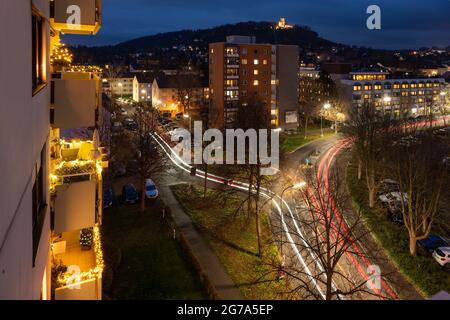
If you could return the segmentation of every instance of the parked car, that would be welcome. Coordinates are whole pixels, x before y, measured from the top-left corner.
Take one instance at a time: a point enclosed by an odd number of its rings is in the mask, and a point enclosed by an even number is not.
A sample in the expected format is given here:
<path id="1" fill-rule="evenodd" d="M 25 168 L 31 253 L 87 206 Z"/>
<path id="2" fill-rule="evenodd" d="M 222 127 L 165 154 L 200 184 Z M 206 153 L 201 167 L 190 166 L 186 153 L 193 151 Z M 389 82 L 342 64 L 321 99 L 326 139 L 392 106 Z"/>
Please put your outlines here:
<path id="1" fill-rule="evenodd" d="M 111 187 L 108 187 L 104 192 L 103 199 L 104 209 L 110 208 L 113 204 L 113 191 Z"/>
<path id="2" fill-rule="evenodd" d="M 124 118 L 124 125 L 128 130 L 135 131 L 138 129 L 138 125 L 134 119 L 130 118 L 126 118 L 125 120 Z"/>
<path id="3" fill-rule="evenodd" d="M 164 112 L 162 115 L 163 118 L 171 118 L 171 113 L 169 112 Z"/>
<path id="4" fill-rule="evenodd" d="M 379 192 L 378 190 L 378 195 L 381 195 L 393 192 L 398 192 L 399 190 L 399 184 L 397 181 L 390 179 L 385 179 L 380 182 Z"/>
<path id="5" fill-rule="evenodd" d="M 125 203 L 129 204 L 133 204 L 137 203 L 139 199 L 139 195 L 137 191 L 137 190 L 133 184 L 128 184 L 124 186 L 122 190 L 122 195 L 125 202 Z"/>
<path id="6" fill-rule="evenodd" d="M 126 115 L 129 113 L 123 108 L 121 108 L 121 114 L 125 116 Z"/>
<path id="7" fill-rule="evenodd" d="M 177 113 L 175 116 L 175 117 L 177 120 L 181 120 L 183 117 L 183 113 Z"/>
<path id="8" fill-rule="evenodd" d="M 391 202 L 395 201 L 399 202 L 403 200 L 404 202 L 408 201 L 408 197 L 407 193 L 403 193 L 403 195 L 399 192 L 391 192 L 389 193 L 380 195 L 379 198 L 380 201 L 385 205 Z"/>
<path id="9" fill-rule="evenodd" d="M 437 235 L 431 235 L 427 238 L 422 240 L 417 241 L 417 242 L 422 248 L 431 253 L 435 250 L 440 247 L 445 247 L 449 246 L 449 245 L 448 241 Z"/>
<path id="10" fill-rule="evenodd" d="M 435 249 L 432 254 L 433 257 L 436 261 L 438 263 L 443 267 L 450 267 L 450 247 L 440 247 L 436 249 Z"/>
<path id="11" fill-rule="evenodd" d="M 159 193 L 155 184 L 152 179 L 147 179 L 146 181 L 145 188 L 145 192 L 146 198 L 151 199 L 155 199 L 158 197 Z"/>

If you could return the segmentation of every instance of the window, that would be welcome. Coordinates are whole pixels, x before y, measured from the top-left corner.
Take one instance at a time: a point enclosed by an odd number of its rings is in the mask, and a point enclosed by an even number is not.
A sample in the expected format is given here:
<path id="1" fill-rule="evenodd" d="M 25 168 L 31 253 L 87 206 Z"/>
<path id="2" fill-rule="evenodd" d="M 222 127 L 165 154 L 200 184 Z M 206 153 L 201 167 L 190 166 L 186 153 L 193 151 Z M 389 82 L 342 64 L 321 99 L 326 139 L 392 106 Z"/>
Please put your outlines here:
<path id="1" fill-rule="evenodd" d="M 263 61 L 263 65 L 267 65 L 267 59 L 264 59 Z"/>
<path id="2" fill-rule="evenodd" d="M 368 91 L 371 90 L 372 90 L 372 85 L 368 84 L 364 85 L 364 90 Z"/>
<path id="3" fill-rule="evenodd" d="M 246 59 L 242 59 L 241 62 L 243 65 L 247 65 L 248 64 L 248 60 Z"/>
<path id="4" fill-rule="evenodd" d="M 254 59 L 254 65 L 259 65 L 259 60 L 258 59 Z"/>
<path id="5" fill-rule="evenodd" d="M 244 75 L 242 76 L 247 76 L 247 69 L 243 69 L 242 74 Z"/>
<path id="6" fill-rule="evenodd" d="M 258 69 L 254 69 L 253 71 L 253 75 L 259 75 L 259 70 Z"/>
<path id="7" fill-rule="evenodd" d="M 353 88 L 354 91 L 361 91 L 361 85 L 354 85 Z"/>
<path id="8" fill-rule="evenodd" d="M 32 82 L 33 94 L 37 93 L 41 85 L 45 83 L 45 78 L 44 61 L 45 57 L 44 50 L 44 22 L 42 17 L 37 14 L 38 13 L 33 12 L 32 17 Z"/>
<path id="9" fill-rule="evenodd" d="M 246 55 L 247 53 L 248 55 L 248 51 L 247 48 L 243 48 L 242 50 L 242 54 Z"/>
<path id="10" fill-rule="evenodd" d="M 46 145 L 42 148 L 39 161 L 36 165 L 36 173 L 35 180 L 32 191 L 32 228 L 33 250 L 33 268 L 34 266 L 42 230 L 45 218 L 47 203 L 46 205 L 45 178 L 46 174 L 44 170 L 46 162 Z"/>
<path id="11" fill-rule="evenodd" d="M 258 80 L 254 80 L 253 83 L 254 86 L 258 86 L 259 85 L 259 81 Z"/>
<path id="12" fill-rule="evenodd" d="M 248 85 L 248 81 L 247 80 L 243 80 L 242 83 L 244 85 Z"/>

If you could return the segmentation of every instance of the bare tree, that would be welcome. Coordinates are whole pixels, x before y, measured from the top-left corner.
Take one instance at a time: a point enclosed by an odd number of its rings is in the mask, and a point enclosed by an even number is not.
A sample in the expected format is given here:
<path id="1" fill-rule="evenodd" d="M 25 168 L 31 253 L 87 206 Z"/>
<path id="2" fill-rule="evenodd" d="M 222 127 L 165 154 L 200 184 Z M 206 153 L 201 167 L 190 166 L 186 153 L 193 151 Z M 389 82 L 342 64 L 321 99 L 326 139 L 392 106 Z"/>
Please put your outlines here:
<path id="1" fill-rule="evenodd" d="M 259 256 L 262 256 L 263 247 L 261 231 L 261 209 L 260 205 L 261 195 L 261 188 L 265 186 L 270 180 L 266 176 L 262 175 L 262 166 L 260 155 L 261 137 L 256 133 L 257 147 L 248 145 L 246 152 L 246 164 L 242 165 L 242 173 L 244 173 L 248 185 L 247 200 L 247 211 L 249 215 L 254 214 L 256 219 L 256 227 L 258 243 L 258 248 Z M 257 132 L 261 129 L 270 129 L 270 112 L 266 105 L 254 97 L 248 101 L 247 105 L 241 105 L 238 110 L 236 120 L 236 127 L 245 131 L 246 130 L 253 129 Z M 256 154 L 257 162 L 256 164 L 250 164 L 250 150 Z M 267 153 L 270 149 L 270 139 L 267 135 L 268 140 L 266 144 L 268 147 Z"/>
<path id="2" fill-rule="evenodd" d="M 156 119 L 156 111 L 151 107 L 144 108 L 136 108 L 136 111 L 134 115 L 134 119 L 136 123 L 135 131 L 131 136 L 131 141 L 137 156 L 139 178 L 141 190 L 141 210 L 145 211 L 145 191 L 146 179 L 155 177 L 165 172 L 166 167 L 166 163 L 162 154 L 151 134 L 155 133 Z"/>
<path id="3" fill-rule="evenodd" d="M 395 143 L 389 152 L 396 178 L 399 183 L 399 191 L 402 199 L 399 206 L 403 217 L 404 224 L 408 232 L 409 238 L 409 242 L 410 254 L 415 256 L 417 252 L 416 244 L 417 240 L 421 240 L 427 238 L 438 214 L 440 198 L 444 179 L 448 178 L 444 170 L 444 166 L 442 161 L 445 155 L 445 151 L 441 146 L 433 137 L 431 132 L 421 132 L 415 130 L 410 130 L 409 134 Z"/>
<path id="4" fill-rule="evenodd" d="M 383 114 L 377 110 L 373 103 L 366 103 L 360 107 L 354 108 L 350 111 L 349 116 L 348 126 L 345 131 L 348 136 L 354 140 L 354 148 L 358 161 L 358 178 L 361 179 L 362 169 L 364 169 L 369 201 L 369 207 L 375 207 L 376 195 L 385 165 L 384 166 L 385 150 L 385 145 L 394 140 L 397 133 L 397 122 L 393 121 L 390 114 Z"/>
<path id="5" fill-rule="evenodd" d="M 339 176 L 337 170 L 332 173 L 327 184 L 317 178 L 315 168 L 302 173 L 306 186 L 298 190 L 294 196 L 298 201 L 295 214 L 285 214 L 282 219 L 278 213 L 272 214 L 271 219 L 277 243 L 281 240 L 280 248 L 282 255 L 281 259 L 273 259 L 266 262 L 270 267 L 272 273 L 276 272 L 286 277 L 291 284 L 291 291 L 296 293 L 303 299 L 331 300 L 351 297 L 368 298 L 373 297 L 388 298 L 381 290 L 367 287 L 367 281 L 373 280 L 369 274 L 355 274 L 355 267 L 351 266 L 351 261 L 362 261 L 369 258 L 368 252 L 372 253 L 370 259 L 377 254 L 376 249 L 368 248 L 363 251 L 357 249 L 359 241 L 371 234 L 362 226 L 361 216 L 357 213 L 350 219 L 344 220 L 342 214 L 349 210 L 352 210 L 349 197 L 342 184 L 344 180 Z M 286 213 L 285 207 L 280 205 L 284 213 Z M 299 262 L 299 255 L 303 258 L 303 262 Z M 297 250 L 288 250 L 293 246 Z"/>
<path id="6" fill-rule="evenodd" d="M 194 72 L 185 73 L 179 70 L 176 77 L 177 95 L 177 101 L 181 104 L 184 114 L 189 114 L 195 100 L 196 91 L 199 90 L 199 82 L 198 77 Z"/>

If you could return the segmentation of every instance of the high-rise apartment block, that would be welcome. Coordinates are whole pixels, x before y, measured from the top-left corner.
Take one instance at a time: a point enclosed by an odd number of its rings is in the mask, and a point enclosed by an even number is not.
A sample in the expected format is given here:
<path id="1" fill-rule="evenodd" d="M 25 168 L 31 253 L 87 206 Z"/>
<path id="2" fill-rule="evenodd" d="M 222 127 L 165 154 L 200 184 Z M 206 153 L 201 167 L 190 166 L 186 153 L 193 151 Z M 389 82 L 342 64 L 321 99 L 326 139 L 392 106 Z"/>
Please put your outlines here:
<path id="1" fill-rule="evenodd" d="M 232 128 L 235 124 L 236 116 L 239 108 L 243 107 L 256 100 L 272 114 L 271 126 L 285 129 L 298 127 L 298 66 L 299 54 L 297 46 L 285 45 L 257 44 L 254 37 L 236 36 L 229 36 L 226 42 L 209 44 L 209 64 L 210 94 L 211 98 L 209 126 L 221 129 Z"/>

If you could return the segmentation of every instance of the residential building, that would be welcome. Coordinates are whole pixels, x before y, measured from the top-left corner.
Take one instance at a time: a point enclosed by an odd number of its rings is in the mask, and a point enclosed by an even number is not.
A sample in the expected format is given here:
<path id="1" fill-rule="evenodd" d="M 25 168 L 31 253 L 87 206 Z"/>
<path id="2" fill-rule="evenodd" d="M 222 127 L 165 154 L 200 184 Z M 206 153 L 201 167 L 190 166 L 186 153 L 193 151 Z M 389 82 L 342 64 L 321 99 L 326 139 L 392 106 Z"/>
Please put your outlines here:
<path id="1" fill-rule="evenodd" d="M 276 29 L 293 29 L 294 26 L 292 25 L 287 24 L 286 19 L 284 18 L 280 18 L 278 23 L 276 27 Z"/>
<path id="2" fill-rule="evenodd" d="M 196 74 L 192 73 L 186 73 L 182 74 L 174 75 L 161 74 L 154 79 L 152 86 L 152 101 L 153 107 L 157 108 L 160 112 L 169 112 L 173 115 L 184 112 L 190 112 L 196 115 L 200 113 L 200 109 L 206 106 L 209 100 L 209 89 L 207 79 Z"/>
<path id="3" fill-rule="evenodd" d="M 114 97 L 133 97 L 133 88 L 134 76 L 124 76 L 126 77 L 109 78 L 105 78 L 102 80 L 103 86 L 103 91 L 108 94 L 112 95 Z"/>
<path id="4" fill-rule="evenodd" d="M 152 83 L 154 79 L 154 78 L 151 74 L 147 73 L 138 73 L 134 76 L 133 83 L 133 100 L 136 102 L 146 102 L 151 103 Z"/>
<path id="5" fill-rule="evenodd" d="M 256 44 L 254 37 L 229 36 L 226 42 L 209 44 L 209 83 L 211 99 L 210 114 L 210 126 L 221 129 L 233 127 L 239 107 L 248 105 L 249 101 L 256 99 L 271 113 L 272 117 L 271 123 L 273 127 L 293 128 L 298 126 L 298 63 L 299 59 L 297 46 L 262 44 Z"/>
<path id="6" fill-rule="evenodd" d="M 0 137 L 2 182 L 0 189 L 0 299 L 101 299 L 101 279 L 102 263 L 98 224 L 101 220 L 101 171 L 103 163 L 97 139 L 91 142 L 61 140 L 60 128 L 96 127 L 101 116 L 101 86 L 99 77 L 91 73 L 62 72 L 50 65 L 50 53 L 59 39 L 59 33 L 95 34 L 101 26 L 101 0 L 2 0 L 0 14 L 0 36 L 2 43 L 0 54 L 0 91 L 2 98 L 2 116 L 0 120 Z M 81 24 L 75 25 L 67 23 L 69 5 L 78 5 L 81 13 Z M 80 232 L 92 235 L 92 250 L 83 250 L 80 246 Z M 52 267 L 61 263 L 57 281 L 52 281 Z M 82 167 L 87 170 L 79 174 L 73 174 Z"/>
<path id="7" fill-rule="evenodd" d="M 444 78 L 392 78 L 388 72 L 364 72 L 351 72 L 346 79 L 340 80 L 337 84 L 342 96 L 350 107 L 357 107 L 366 102 L 374 103 L 376 107 L 386 111 L 392 111 L 399 115 L 401 110 L 408 113 L 412 116 L 417 115 L 426 114 L 431 107 L 435 108 L 443 102 L 444 96 L 440 94 L 445 90 L 446 84 Z"/>

